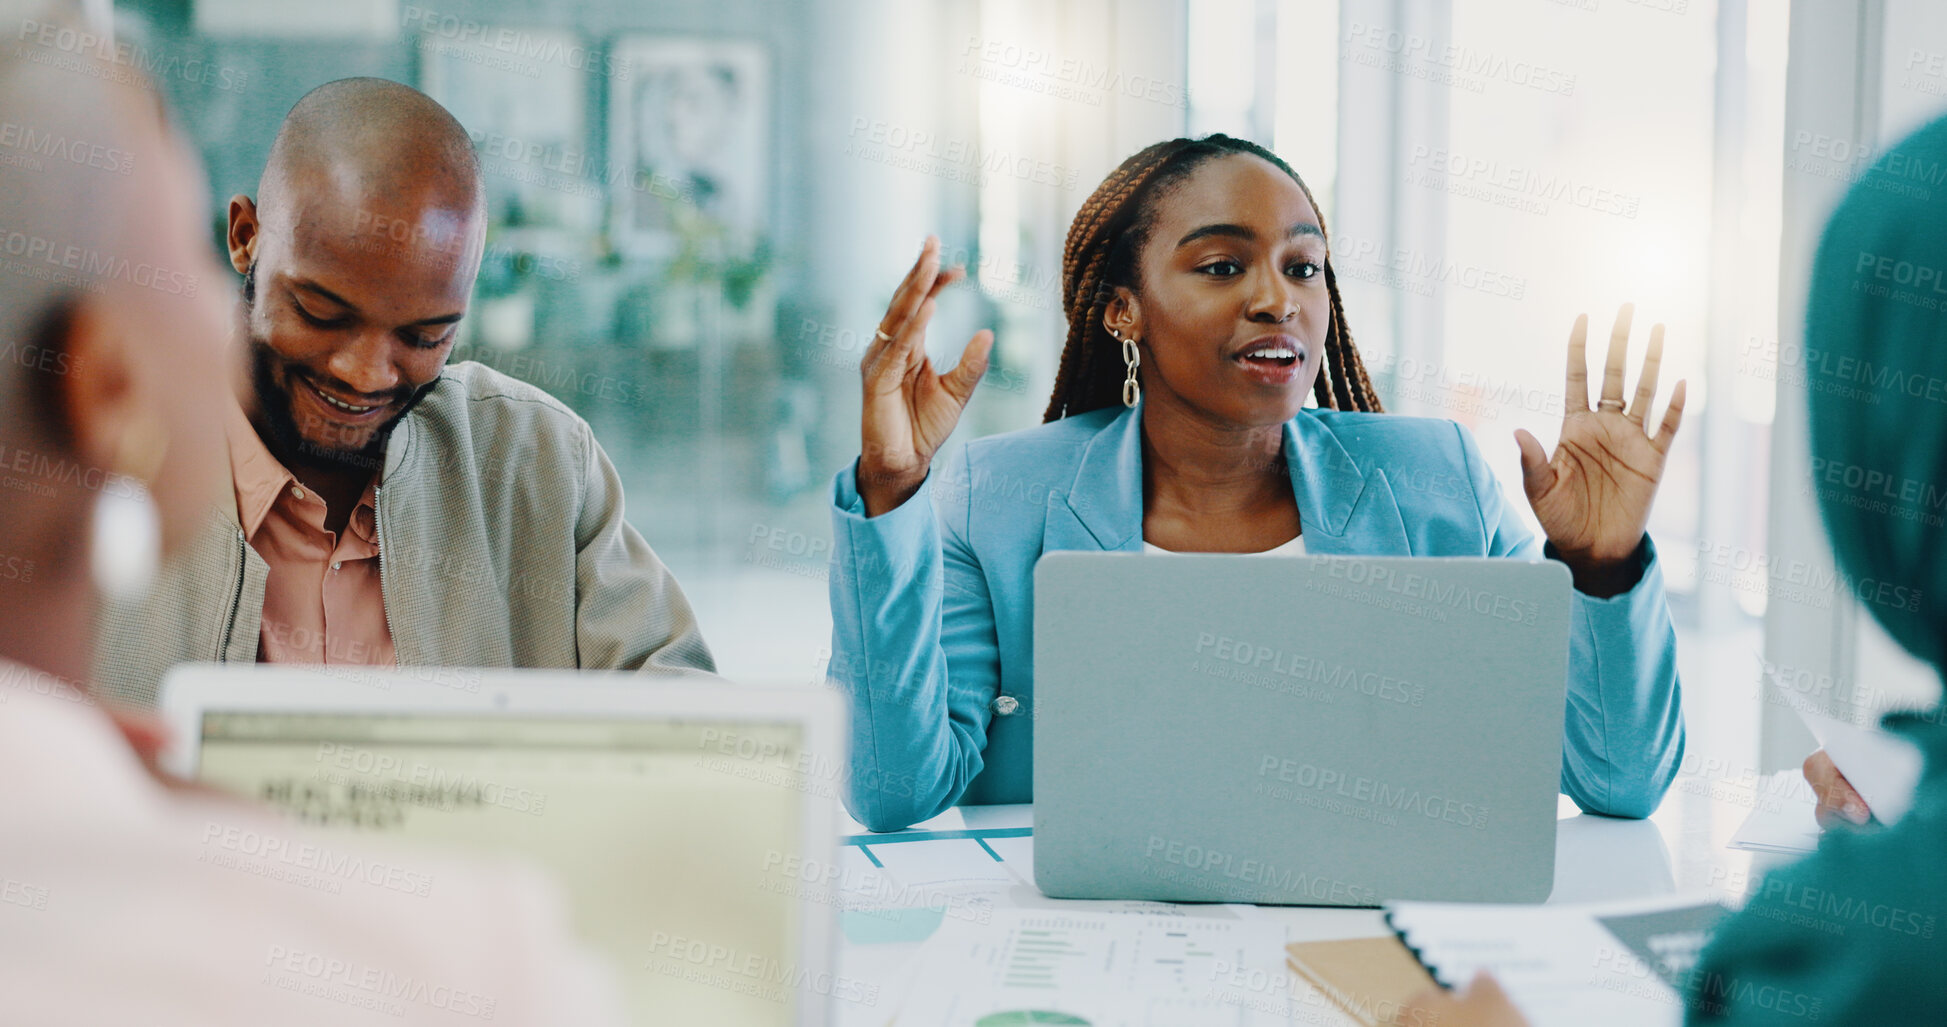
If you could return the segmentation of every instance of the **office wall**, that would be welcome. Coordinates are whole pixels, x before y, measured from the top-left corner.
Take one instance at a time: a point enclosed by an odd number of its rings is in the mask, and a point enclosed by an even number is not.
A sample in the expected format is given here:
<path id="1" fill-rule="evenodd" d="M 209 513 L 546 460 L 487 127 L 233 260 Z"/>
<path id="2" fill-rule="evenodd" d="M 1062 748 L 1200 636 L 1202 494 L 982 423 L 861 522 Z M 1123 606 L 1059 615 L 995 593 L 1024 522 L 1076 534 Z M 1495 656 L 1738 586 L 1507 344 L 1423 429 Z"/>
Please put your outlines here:
<path id="1" fill-rule="evenodd" d="M 781 250 L 803 249 L 808 197 L 788 184 L 804 175 L 808 144 L 806 101 L 814 78 L 829 72 L 818 49 L 801 45 L 813 28 L 816 5 L 772 0 L 713 0 L 707 3 L 647 3 L 636 0 L 564 0 L 543 4 L 508 3 L 503 0 L 432 0 L 419 4 L 401 3 L 399 21 L 389 38 L 323 36 L 261 37 L 213 37 L 195 32 L 191 0 L 122 0 L 116 4 L 123 29 L 173 59 L 161 66 L 183 70 L 156 75 L 201 151 L 215 198 L 253 192 L 279 122 L 295 101 L 311 88 L 334 79 L 368 74 L 414 84 L 419 72 L 415 26 L 422 19 L 456 18 L 483 24 L 569 29 L 600 45 L 626 32 L 754 39 L 764 43 L 774 62 L 774 224 Z M 598 75 L 587 79 L 593 156 L 605 160 L 606 81 Z"/>

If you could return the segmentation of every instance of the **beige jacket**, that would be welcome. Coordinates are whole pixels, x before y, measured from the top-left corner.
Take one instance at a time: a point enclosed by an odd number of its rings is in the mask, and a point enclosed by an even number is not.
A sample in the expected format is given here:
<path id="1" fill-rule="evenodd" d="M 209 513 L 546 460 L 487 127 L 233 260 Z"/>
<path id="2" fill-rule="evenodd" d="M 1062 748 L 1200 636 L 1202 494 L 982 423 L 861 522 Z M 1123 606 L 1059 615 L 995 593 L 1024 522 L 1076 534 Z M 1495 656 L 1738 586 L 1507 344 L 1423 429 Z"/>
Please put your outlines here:
<path id="1" fill-rule="evenodd" d="M 388 443 L 375 503 L 385 612 L 400 666 L 533 667 L 714 671 L 713 660 L 681 588 L 641 536 L 625 521 L 621 482 L 585 421 L 545 392 L 475 362 L 448 364 L 438 384 L 397 427 Z M 137 602 L 110 605 L 103 613 L 96 668 L 97 687 L 110 700 L 153 707 L 163 672 L 181 662 L 255 662 L 269 567 L 246 542 L 234 504 L 229 502 Z"/>

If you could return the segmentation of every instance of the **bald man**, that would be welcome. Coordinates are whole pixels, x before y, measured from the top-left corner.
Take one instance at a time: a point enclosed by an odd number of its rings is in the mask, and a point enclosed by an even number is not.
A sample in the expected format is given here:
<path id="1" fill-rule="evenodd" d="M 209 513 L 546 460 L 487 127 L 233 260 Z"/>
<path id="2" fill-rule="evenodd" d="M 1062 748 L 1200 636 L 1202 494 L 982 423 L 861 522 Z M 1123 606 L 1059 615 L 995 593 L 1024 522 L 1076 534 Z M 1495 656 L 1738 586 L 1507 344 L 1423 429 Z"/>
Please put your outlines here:
<path id="1" fill-rule="evenodd" d="M 102 691 L 133 706 L 154 705 L 158 680 L 171 665 L 186 661 L 587 668 L 662 671 L 715 669 L 690 607 L 674 579 L 625 517 L 620 482 L 586 422 L 546 393 L 475 363 L 447 363 L 481 260 L 486 218 L 481 172 L 468 135 L 449 113 L 418 91 L 383 79 L 357 78 L 327 83 L 300 99 L 281 125 L 255 199 L 240 194 L 228 204 L 228 256 L 243 279 L 237 311 L 248 352 L 227 434 L 236 493 L 184 557 L 165 569 L 147 595 L 108 610 L 95 673 Z"/>

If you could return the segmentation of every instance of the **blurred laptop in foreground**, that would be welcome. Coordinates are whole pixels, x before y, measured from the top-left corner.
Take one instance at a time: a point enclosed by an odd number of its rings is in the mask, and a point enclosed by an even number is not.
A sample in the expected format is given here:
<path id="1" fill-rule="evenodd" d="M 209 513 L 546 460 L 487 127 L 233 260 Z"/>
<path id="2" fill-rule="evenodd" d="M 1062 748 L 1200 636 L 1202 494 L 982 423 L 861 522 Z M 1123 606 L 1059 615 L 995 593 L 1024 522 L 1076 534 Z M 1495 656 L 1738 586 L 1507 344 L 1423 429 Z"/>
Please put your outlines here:
<path id="1" fill-rule="evenodd" d="M 399 670 L 184 666 L 165 678 L 161 700 L 175 743 L 166 764 L 185 778 L 265 801 L 351 845 L 369 835 L 530 861 L 551 872 L 567 891 L 576 933 L 611 958 L 635 1024 L 719 1024 L 743 1027 L 824 1027 L 836 1002 L 871 1005 L 877 989 L 834 974 L 831 887 L 837 860 L 838 786 L 844 763 L 841 702 L 833 691 L 803 687 L 755 688 L 708 680 L 646 682 L 639 676 L 568 671 Z"/>

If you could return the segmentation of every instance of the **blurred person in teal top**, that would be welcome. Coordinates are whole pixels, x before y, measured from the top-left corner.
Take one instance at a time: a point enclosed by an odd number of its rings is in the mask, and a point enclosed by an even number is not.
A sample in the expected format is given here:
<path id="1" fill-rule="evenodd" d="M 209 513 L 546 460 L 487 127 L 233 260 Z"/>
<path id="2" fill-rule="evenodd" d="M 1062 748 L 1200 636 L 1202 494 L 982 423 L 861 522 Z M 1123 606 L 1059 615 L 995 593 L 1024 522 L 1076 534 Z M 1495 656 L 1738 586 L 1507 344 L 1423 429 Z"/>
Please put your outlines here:
<path id="1" fill-rule="evenodd" d="M 1907 590 L 1920 602 L 1868 602 L 1863 605 L 1902 647 L 1939 670 L 1947 655 L 1947 447 L 1947 189 L 1938 184 L 1938 169 L 1947 168 L 1947 118 L 1928 125 L 1883 155 L 1851 188 L 1827 227 L 1812 268 L 1805 337 L 1814 487 L 1839 567 L 1850 581 Z M 1726 921 L 1686 980 L 1689 1025 L 1902 1025 L 1947 1023 L 1947 795 L 1947 712 L 1938 702 L 1923 711 L 1890 714 L 1883 725 L 1917 743 L 1926 759 L 1912 807 L 1895 825 L 1852 827 L 1833 820 L 1814 855 L 1768 874 L 1753 888 L 1741 913 Z M 1504 1027 L 1526 1023 L 1489 980 L 1459 999 L 1429 995 L 1412 1003 L 1423 1022 Z"/>
<path id="2" fill-rule="evenodd" d="M 1886 153 L 1852 188 L 1834 214 L 1815 258 L 1807 310 L 1806 343 L 1814 486 L 1840 569 L 1854 581 L 1888 582 L 1923 597 L 1920 602 L 1863 604 L 1896 641 L 1939 671 L 1947 653 L 1947 386 L 1947 188 L 1939 184 L 1938 169 L 1947 168 L 1947 118 L 1933 122 Z M 1892 828 L 1839 826 L 1825 832 L 1816 855 L 1772 873 L 1753 891 L 1744 911 L 1720 931 L 1693 980 L 1691 1023 L 1739 1026 L 1804 1022 L 1780 992 L 1803 996 L 1823 1024 L 1947 1023 L 1947 820 L 1947 719 L 1938 703 L 1925 710 L 1886 717 L 1885 726 L 1919 744 L 1926 761 L 1912 808 Z"/>
<path id="3" fill-rule="evenodd" d="M 1622 394 L 1631 310 L 1616 319 L 1596 407 L 1588 406 L 1584 318 L 1571 332 L 1566 417 L 1552 458 L 1532 435 L 1517 431 L 1528 498 L 1549 540 L 1542 546 L 1509 505 L 1466 430 L 1451 421 L 1384 415 L 1345 322 L 1320 214 L 1300 178 L 1277 157 L 1249 142 L 1217 136 L 1159 142 L 1124 161 L 1080 209 L 1067 238 L 1062 289 L 1070 329 L 1045 425 L 974 442 L 939 471 L 930 467 L 986 368 L 992 335 L 977 333 L 951 371 L 935 373 L 923 341 L 939 292 L 961 275 L 942 268 L 932 239 L 896 293 L 863 362 L 862 457 L 835 480 L 832 680 L 853 699 L 850 811 L 872 830 L 899 830 L 957 803 L 1031 802 L 1033 567 L 1043 552 L 1066 550 L 1555 558 L 1572 569 L 1575 586 L 1561 788 L 1586 810 L 1641 818 L 1656 808 L 1682 760 L 1683 734 L 1674 641 L 1658 561 L 1644 528 L 1684 404 L 1680 381 L 1661 420 L 1651 420 L 1663 330 L 1653 329 L 1635 396 Z"/>

